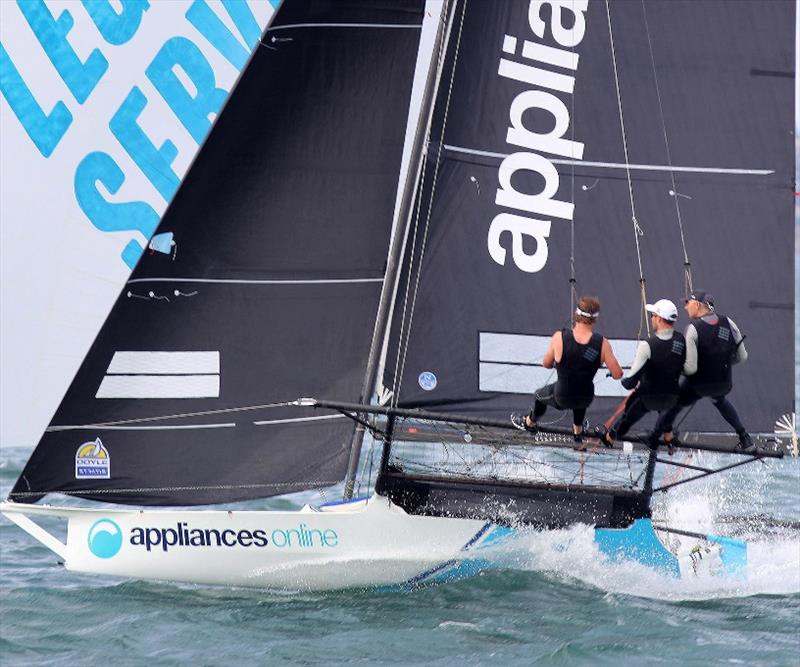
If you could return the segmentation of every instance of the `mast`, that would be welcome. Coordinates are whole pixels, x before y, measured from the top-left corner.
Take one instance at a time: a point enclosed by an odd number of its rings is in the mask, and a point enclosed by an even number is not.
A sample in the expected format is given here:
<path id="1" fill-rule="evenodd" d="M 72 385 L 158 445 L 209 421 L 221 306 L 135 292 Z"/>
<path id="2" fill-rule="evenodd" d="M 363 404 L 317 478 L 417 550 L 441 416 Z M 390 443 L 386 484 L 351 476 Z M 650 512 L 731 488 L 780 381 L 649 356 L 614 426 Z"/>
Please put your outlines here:
<path id="1" fill-rule="evenodd" d="M 800 413 L 800 80 L 798 76 L 798 68 L 800 68 L 800 0 L 796 0 L 795 15 L 795 75 L 794 79 L 795 111 L 795 167 L 794 190 L 794 211 L 795 255 L 794 259 L 795 273 L 794 335 L 795 349 L 795 388 L 794 413 L 794 430 L 796 435 L 800 426 L 798 419 L 798 413 Z"/>
<path id="2" fill-rule="evenodd" d="M 400 263 L 405 248 L 413 203 L 415 199 L 424 150 L 432 118 L 433 104 L 441 75 L 454 14 L 453 3 L 443 7 L 439 20 L 426 82 L 421 102 L 402 198 L 390 247 L 390 251 L 361 393 L 361 402 L 366 403 L 374 392 L 378 370 L 385 345 L 397 291 Z M 343 497 L 347 499 L 352 498 L 356 473 L 360 457 L 365 430 L 363 425 L 358 423 L 352 437 Z"/>

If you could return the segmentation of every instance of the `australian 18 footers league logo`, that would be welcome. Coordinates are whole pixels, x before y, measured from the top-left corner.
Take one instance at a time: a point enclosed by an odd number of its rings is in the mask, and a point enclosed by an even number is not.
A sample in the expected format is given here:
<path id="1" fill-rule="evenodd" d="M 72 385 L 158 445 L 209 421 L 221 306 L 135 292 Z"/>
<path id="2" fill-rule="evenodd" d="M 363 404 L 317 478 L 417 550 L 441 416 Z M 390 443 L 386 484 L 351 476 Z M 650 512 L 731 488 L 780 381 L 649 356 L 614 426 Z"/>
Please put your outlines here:
<path id="1" fill-rule="evenodd" d="M 80 445 L 76 453 L 75 460 L 75 479 L 110 479 L 110 456 L 108 451 L 99 438 L 93 441 L 89 441 Z"/>

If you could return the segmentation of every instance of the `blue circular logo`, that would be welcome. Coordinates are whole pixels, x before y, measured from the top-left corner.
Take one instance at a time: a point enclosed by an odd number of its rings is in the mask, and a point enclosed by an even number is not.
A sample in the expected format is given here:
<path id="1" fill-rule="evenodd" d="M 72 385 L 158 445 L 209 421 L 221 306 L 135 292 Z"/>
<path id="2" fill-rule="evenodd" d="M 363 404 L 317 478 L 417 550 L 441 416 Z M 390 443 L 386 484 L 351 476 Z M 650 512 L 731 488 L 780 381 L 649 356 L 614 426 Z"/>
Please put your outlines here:
<path id="1" fill-rule="evenodd" d="M 90 550 L 95 556 L 105 559 L 115 556 L 121 548 L 122 544 L 122 532 L 120 528 L 114 521 L 107 519 L 100 519 L 93 524 L 90 529 L 88 535 L 88 545 Z"/>
<path id="2" fill-rule="evenodd" d="M 418 378 L 418 382 L 421 388 L 426 391 L 431 391 L 436 388 L 438 382 L 437 378 L 435 374 L 429 371 L 425 371 L 420 374 Z"/>

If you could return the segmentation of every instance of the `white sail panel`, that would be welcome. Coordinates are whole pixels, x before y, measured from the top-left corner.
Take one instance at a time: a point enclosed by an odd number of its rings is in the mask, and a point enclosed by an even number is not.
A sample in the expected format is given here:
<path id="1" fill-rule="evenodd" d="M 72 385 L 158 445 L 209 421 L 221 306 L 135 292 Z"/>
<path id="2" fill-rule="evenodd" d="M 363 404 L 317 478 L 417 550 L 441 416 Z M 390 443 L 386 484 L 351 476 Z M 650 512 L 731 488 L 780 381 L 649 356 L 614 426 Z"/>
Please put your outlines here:
<path id="1" fill-rule="evenodd" d="M 98 399 L 106 398 L 145 399 L 186 398 L 218 398 L 220 393 L 220 375 L 106 375 L 101 383 L 96 395 Z"/>
<path id="2" fill-rule="evenodd" d="M 107 374 L 211 374 L 220 372 L 220 364 L 219 351 L 179 351 L 175 352 L 153 351 L 117 351 L 107 369 Z"/>

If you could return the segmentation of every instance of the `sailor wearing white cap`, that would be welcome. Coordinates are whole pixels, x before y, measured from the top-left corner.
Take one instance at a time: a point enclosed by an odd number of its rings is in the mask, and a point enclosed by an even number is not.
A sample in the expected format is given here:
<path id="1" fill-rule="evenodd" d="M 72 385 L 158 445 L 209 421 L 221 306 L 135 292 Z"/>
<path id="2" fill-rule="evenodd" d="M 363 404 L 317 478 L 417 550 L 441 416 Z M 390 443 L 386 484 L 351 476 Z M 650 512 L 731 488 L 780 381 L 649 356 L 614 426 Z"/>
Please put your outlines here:
<path id="1" fill-rule="evenodd" d="M 604 444 L 611 446 L 614 440 L 625 436 L 631 427 L 650 411 L 662 412 L 676 405 L 679 393 L 679 379 L 686 361 L 686 344 L 683 334 L 673 331 L 678 315 L 676 304 L 667 299 L 661 299 L 652 304 L 647 304 L 646 309 L 651 315 L 654 334 L 647 340 L 639 343 L 632 366 L 620 383 L 627 389 L 637 388 L 627 399 L 623 413 L 617 422 L 603 437 Z M 651 437 L 652 444 L 657 446 L 659 432 Z"/>

